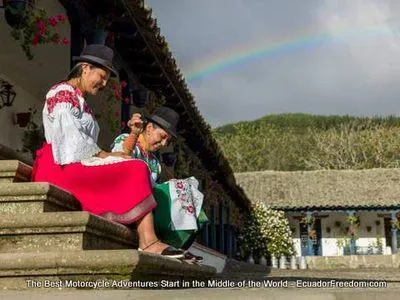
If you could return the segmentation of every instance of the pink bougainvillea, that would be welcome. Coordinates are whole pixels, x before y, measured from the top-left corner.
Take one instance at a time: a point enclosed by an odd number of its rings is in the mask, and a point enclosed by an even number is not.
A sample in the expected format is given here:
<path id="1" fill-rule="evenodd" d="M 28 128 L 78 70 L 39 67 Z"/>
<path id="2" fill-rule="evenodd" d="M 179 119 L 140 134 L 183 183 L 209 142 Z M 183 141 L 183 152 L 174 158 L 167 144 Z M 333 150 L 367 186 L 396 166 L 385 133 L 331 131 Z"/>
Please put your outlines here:
<path id="1" fill-rule="evenodd" d="M 55 16 L 47 16 L 46 10 L 40 9 L 35 9 L 32 13 L 25 18 L 22 19 L 22 24 L 17 28 L 12 29 L 11 34 L 14 39 L 21 42 L 21 47 L 29 60 L 33 59 L 33 55 L 31 51 L 31 46 L 37 46 L 41 44 L 48 44 L 69 45 L 69 40 L 65 37 L 61 37 L 59 33 L 56 31 L 59 26 L 66 23 L 67 17 L 63 14 L 59 14 Z"/>

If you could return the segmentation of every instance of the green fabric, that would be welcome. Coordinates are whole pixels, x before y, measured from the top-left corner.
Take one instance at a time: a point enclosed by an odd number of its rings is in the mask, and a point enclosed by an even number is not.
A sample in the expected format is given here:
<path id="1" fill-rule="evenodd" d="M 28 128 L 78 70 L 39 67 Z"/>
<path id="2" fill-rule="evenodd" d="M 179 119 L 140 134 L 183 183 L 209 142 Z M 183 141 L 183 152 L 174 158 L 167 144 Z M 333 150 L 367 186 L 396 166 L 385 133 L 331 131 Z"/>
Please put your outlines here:
<path id="1" fill-rule="evenodd" d="M 197 220 L 198 230 L 171 230 L 171 199 L 169 191 L 169 185 L 167 181 L 166 183 L 158 184 L 153 187 L 153 194 L 156 201 L 158 205 L 154 211 L 154 219 L 155 227 L 158 237 L 164 242 L 177 248 L 187 249 L 191 244 L 194 240 L 198 231 L 209 221 L 203 209 L 202 208 Z"/>

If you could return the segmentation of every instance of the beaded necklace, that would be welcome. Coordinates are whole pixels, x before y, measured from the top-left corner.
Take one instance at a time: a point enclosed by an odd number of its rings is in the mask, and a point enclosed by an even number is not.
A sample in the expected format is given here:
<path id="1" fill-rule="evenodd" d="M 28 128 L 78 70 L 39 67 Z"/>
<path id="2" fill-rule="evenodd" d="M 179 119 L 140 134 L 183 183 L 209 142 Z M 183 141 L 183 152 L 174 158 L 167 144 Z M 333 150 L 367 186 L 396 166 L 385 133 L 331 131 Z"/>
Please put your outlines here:
<path id="1" fill-rule="evenodd" d="M 152 173 L 156 174 L 157 178 L 159 177 L 161 172 L 161 168 L 160 164 L 158 160 L 154 154 L 150 152 L 146 152 L 140 142 L 139 138 L 136 144 L 139 153 L 135 153 L 135 157 L 139 158 L 146 162 L 151 172 Z"/>

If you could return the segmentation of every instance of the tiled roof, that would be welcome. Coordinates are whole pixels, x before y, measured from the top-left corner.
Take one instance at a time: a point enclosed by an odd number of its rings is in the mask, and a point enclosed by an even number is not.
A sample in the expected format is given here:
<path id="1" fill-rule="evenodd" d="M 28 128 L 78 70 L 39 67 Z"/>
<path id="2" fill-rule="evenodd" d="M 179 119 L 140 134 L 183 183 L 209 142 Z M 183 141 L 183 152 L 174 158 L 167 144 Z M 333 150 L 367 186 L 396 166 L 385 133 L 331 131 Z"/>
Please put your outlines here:
<path id="1" fill-rule="evenodd" d="M 259 200 L 274 208 L 289 210 L 295 210 L 311 208 L 327 209 L 354 208 L 377 208 L 400 207 L 400 169 L 393 169 L 338 170 L 304 171 L 289 172 L 269 171 L 238 173 L 235 174 L 238 185 L 242 187 L 244 191 L 252 202 Z"/>

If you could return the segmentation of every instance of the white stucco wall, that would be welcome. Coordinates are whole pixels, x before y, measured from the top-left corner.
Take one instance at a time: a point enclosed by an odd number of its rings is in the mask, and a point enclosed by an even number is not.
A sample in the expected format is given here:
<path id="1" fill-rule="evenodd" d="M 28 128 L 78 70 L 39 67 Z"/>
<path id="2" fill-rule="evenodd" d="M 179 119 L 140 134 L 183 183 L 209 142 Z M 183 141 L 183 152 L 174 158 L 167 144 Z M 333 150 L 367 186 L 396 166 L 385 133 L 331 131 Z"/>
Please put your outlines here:
<path id="1" fill-rule="evenodd" d="M 65 77 L 69 69 L 70 46 L 56 45 L 40 45 L 31 48 L 34 56 L 33 60 L 29 61 L 20 47 L 19 42 L 13 39 L 10 34 L 11 29 L 4 19 L 4 10 L 0 8 L 0 78 L 6 80 L 13 85 L 17 94 L 13 106 L 0 108 L 0 143 L 18 150 L 21 146 L 21 140 L 24 130 L 13 123 L 14 114 L 20 112 L 27 112 L 29 107 L 36 106 L 38 109 L 38 117 L 37 121 L 41 122 L 41 112 L 44 97 L 49 87 Z M 61 13 L 65 14 L 65 10 L 58 1 L 50 0 L 40 0 L 38 5 L 46 9 L 48 16 L 52 16 Z M 70 34 L 69 23 L 57 27 L 57 31 L 62 36 L 70 39 Z"/>
<path id="2" fill-rule="evenodd" d="M 0 111 L 0 143 L 8 146 L 14 149 L 19 149 L 21 146 L 21 140 L 24 132 L 24 128 L 20 128 L 18 125 L 14 124 L 15 114 L 19 112 L 27 112 L 29 107 L 33 107 L 34 106 L 39 107 L 40 104 L 36 98 L 22 87 L 12 81 L 6 74 L 0 73 L 0 78 L 1 78 L 13 84 L 13 88 L 17 95 L 16 99 L 14 103 L 11 107 L 3 107 Z M 37 123 L 41 122 L 39 115 L 37 113 L 35 120 Z"/>

